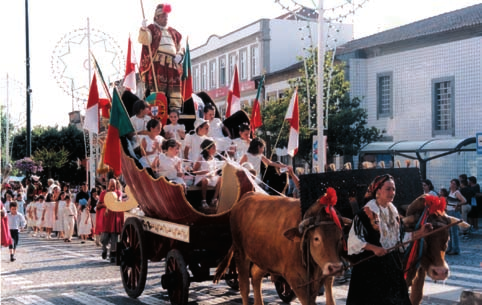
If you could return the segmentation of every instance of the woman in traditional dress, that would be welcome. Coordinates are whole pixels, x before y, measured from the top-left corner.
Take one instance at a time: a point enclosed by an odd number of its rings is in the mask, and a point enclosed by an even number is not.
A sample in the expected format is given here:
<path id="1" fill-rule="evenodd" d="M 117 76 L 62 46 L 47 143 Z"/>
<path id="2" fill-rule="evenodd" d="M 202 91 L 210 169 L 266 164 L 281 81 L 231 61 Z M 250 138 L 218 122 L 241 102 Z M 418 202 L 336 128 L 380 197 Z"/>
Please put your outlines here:
<path id="1" fill-rule="evenodd" d="M 411 305 L 408 293 L 408 288 L 405 281 L 401 254 L 398 248 L 392 251 L 387 250 L 402 242 L 416 238 L 432 229 L 431 224 L 427 224 L 419 230 L 412 233 L 405 233 L 403 229 L 397 209 L 392 202 L 395 196 L 396 189 L 393 177 L 389 175 L 383 175 L 375 178 L 369 187 L 365 197 L 366 204 L 354 217 L 348 240 L 348 254 L 355 263 L 352 272 L 346 305 Z"/>

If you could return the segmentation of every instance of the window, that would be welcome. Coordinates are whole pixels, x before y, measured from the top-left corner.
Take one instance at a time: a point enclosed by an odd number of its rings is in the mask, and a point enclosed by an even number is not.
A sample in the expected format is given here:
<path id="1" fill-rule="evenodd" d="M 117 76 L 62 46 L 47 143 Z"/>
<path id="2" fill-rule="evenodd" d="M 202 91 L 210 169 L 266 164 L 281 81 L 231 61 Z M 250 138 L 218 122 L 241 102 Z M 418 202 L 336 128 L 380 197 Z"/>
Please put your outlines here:
<path id="1" fill-rule="evenodd" d="M 194 67 L 193 68 L 193 88 L 194 92 L 200 91 L 199 85 L 200 81 L 200 77 L 199 68 L 198 66 Z"/>
<path id="2" fill-rule="evenodd" d="M 226 57 L 222 56 L 224 57 L 219 57 L 219 87 L 222 87 L 226 85 Z"/>
<path id="3" fill-rule="evenodd" d="M 234 71 L 234 67 L 236 63 L 236 53 L 235 55 L 234 53 L 229 55 L 229 82 L 233 77 Z"/>
<path id="4" fill-rule="evenodd" d="M 377 74 L 377 119 L 387 117 L 393 117 L 393 113 L 392 108 L 393 108 L 392 93 L 393 87 L 392 76 L 392 72 L 388 72 L 386 73 L 381 73 Z"/>
<path id="5" fill-rule="evenodd" d="M 251 74 L 252 76 L 256 76 L 260 74 L 259 70 L 259 49 L 258 45 L 252 45 L 250 50 L 251 60 L 250 65 L 251 63 Z"/>
<path id="6" fill-rule="evenodd" d="M 207 64 L 202 64 L 201 67 L 201 90 L 207 90 L 208 83 L 207 82 L 207 76 L 208 78 L 207 71 Z"/>
<path id="7" fill-rule="evenodd" d="M 209 77 L 210 89 L 215 89 L 216 87 L 216 61 L 214 60 L 209 63 Z"/>
<path id="8" fill-rule="evenodd" d="M 248 65 L 247 50 L 245 49 L 240 51 L 240 59 L 239 74 L 240 80 L 246 80 L 248 77 L 248 70 L 247 72 Z"/>
<path id="9" fill-rule="evenodd" d="M 453 76 L 446 78 L 441 78 L 432 80 L 432 93 L 433 115 L 433 135 L 455 135 L 454 90 L 454 84 L 455 80 Z"/>

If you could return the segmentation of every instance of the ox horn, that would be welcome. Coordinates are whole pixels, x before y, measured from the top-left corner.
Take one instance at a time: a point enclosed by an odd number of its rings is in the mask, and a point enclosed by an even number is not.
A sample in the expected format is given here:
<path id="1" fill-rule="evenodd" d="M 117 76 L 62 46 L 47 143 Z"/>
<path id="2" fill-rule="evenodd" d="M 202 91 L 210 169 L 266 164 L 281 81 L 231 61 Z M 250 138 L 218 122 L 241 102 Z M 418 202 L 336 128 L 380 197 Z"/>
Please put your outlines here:
<path id="1" fill-rule="evenodd" d="M 466 230 L 470 228 L 470 224 L 469 224 L 463 220 L 462 222 L 458 224 L 459 229 L 464 230 Z M 446 217 L 449 219 L 450 223 L 454 223 L 460 221 L 460 219 L 455 217 L 449 216 Z"/>
<path id="2" fill-rule="evenodd" d="M 414 224 L 416 220 L 415 217 L 415 215 L 411 215 L 409 216 L 403 217 L 402 220 L 405 226 L 409 226 Z"/>
<path id="3" fill-rule="evenodd" d="M 342 221 L 343 221 L 344 225 L 350 225 L 352 224 L 352 220 L 348 218 L 344 217 L 341 217 Z"/>
<path id="4" fill-rule="evenodd" d="M 312 217 L 305 219 L 301 221 L 298 227 L 300 233 L 303 234 L 304 230 L 305 232 L 306 227 L 310 225 L 313 221 L 313 217 Z"/>

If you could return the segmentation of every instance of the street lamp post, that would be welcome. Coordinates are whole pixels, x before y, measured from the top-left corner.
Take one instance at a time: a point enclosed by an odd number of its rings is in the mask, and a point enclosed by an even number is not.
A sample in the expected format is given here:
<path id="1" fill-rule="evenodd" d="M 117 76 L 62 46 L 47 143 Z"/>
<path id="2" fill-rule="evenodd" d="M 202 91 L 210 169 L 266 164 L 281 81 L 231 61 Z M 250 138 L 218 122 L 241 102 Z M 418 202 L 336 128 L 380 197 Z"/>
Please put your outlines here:
<path id="1" fill-rule="evenodd" d="M 318 133 L 317 137 L 318 145 L 318 157 L 317 164 L 319 172 L 325 172 L 325 161 L 326 151 L 324 137 L 324 127 L 323 104 L 323 95 L 324 73 L 324 55 L 325 51 L 324 34 L 324 17 L 323 0 L 319 0 L 318 15 L 318 51 L 317 58 L 318 56 L 317 87 L 317 95 L 316 99 L 317 109 L 317 119 Z"/>
<path id="2" fill-rule="evenodd" d="M 26 38 L 26 132 L 27 136 L 26 143 L 26 157 L 31 157 L 31 106 L 30 97 L 31 93 L 30 80 L 30 68 L 29 45 L 29 28 L 28 5 L 28 0 L 25 0 L 25 26 L 26 26 L 25 30 Z"/>

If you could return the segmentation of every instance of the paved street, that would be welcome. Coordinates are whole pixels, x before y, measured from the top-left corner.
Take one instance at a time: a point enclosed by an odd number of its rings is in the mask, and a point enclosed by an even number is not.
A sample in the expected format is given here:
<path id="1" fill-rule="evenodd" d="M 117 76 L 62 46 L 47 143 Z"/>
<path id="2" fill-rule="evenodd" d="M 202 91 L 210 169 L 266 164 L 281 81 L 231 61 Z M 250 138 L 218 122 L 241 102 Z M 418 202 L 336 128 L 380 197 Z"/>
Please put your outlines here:
<path id="1" fill-rule="evenodd" d="M 98 305 L 121 304 L 170 304 L 166 291 L 160 286 L 160 278 L 164 271 L 164 263 L 149 263 L 148 277 L 145 290 L 137 300 L 130 299 L 124 291 L 120 277 L 119 268 L 100 258 L 101 251 L 91 240 L 82 245 L 77 238 L 69 244 L 59 240 L 49 240 L 31 237 L 22 232 L 16 262 L 10 262 L 7 248 L 1 249 L 1 304 L 6 305 L 29 304 L 94 304 Z M 461 255 L 446 257 L 452 273 L 446 283 L 434 283 L 430 280 L 426 279 L 424 305 L 433 304 L 441 305 L 458 303 L 461 291 L 466 290 L 482 291 L 482 230 L 466 238 L 461 238 Z M 231 290 L 225 283 L 215 285 L 210 282 L 192 283 L 190 287 L 190 304 L 242 304 L 239 292 Z M 265 280 L 263 292 L 265 304 L 283 304 L 269 280 Z M 348 286 L 344 284 L 335 286 L 335 293 L 338 305 L 344 305 Z M 325 304 L 324 296 L 317 298 L 317 304 Z"/>

